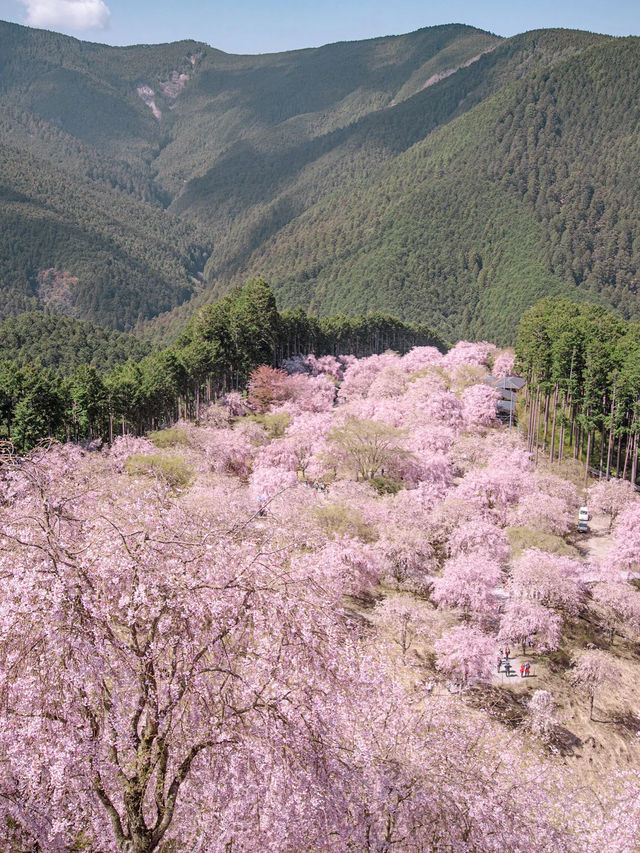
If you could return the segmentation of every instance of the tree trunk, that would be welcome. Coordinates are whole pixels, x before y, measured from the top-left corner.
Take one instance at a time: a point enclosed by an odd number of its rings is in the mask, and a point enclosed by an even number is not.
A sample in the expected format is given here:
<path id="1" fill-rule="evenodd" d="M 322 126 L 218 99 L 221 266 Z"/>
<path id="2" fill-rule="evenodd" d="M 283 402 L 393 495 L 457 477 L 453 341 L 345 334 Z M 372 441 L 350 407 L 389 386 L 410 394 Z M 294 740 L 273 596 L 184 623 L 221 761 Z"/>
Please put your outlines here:
<path id="1" fill-rule="evenodd" d="M 532 453 L 533 447 L 533 434 L 534 424 L 535 404 L 533 394 L 529 398 L 529 408 L 528 431 L 528 442 L 527 444 L 528 452 Z"/>
<path id="2" fill-rule="evenodd" d="M 542 452 L 545 453 L 546 451 L 546 446 L 548 431 L 549 412 L 550 404 L 550 396 L 548 392 L 545 395 L 544 420 L 544 425 L 542 443 Z"/>
<path id="3" fill-rule="evenodd" d="M 620 438 L 617 445 L 616 468 L 616 479 L 620 478 L 620 466 L 621 458 L 622 438 Z"/>
<path id="4" fill-rule="evenodd" d="M 625 447 L 625 451 L 623 471 L 622 477 L 626 480 L 627 474 L 630 451 L 631 441 L 631 436 L 629 432 L 626 435 Z"/>
<path id="5" fill-rule="evenodd" d="M 536 395 L 536 411 L 535 416 L 533 420 L 533 433 L 536 445 L 536 466 L 538 463 L 538 433 L 540 430 L 540 404 L 542 401 L 542 391 L 538 391 Z"/>
<path id="6" fill-rule="evenodd" d="M 587 443 L 586 459 L 585 468 L 585 487 L 588 481 L 589 468 L 591 453 L 592 437 L 593 433 L 591 430 L 588 432 Z"/>
<path id="7" fill-rule="evenodd" d="M 610 470 L 614 439 L 615 402 L 616 388 L 614 384 L 610 418 L 609 435 L 607 453 L 607 458 L 605 475 L 607 480 L 610 478 Z"/>
<path id="8" fill-rule="evenodd" d="M 551 436 L 550 449 L 550 460 L 553 464 L 555 452 L 555 450 L 556 423 L 558 390 L 558 385 L 556 384 L 554 393 L 553 404 L 553 415 Z"/>
<path id="9" fill-rule="evenodd" d="M 559 440 L 558 461 L 561 462 L 563 458 L 564 454 L 565 432 L 565 393 L 563 390 L 562 399 L 561 412 L 561 416 L 560 435 Z"/>

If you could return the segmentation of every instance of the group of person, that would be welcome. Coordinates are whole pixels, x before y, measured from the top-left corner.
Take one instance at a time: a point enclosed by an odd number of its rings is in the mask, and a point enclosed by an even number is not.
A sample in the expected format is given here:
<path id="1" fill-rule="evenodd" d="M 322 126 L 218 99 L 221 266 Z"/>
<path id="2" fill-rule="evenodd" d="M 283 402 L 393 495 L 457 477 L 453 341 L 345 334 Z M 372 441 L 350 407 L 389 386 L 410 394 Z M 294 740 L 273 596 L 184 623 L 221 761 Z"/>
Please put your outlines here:
<path id="1" fill-rule="evenodd" d="M 500 649 L 497 658 L 497 671 L 500 672 L 504 664 L 504 673 L 508 678 L 515 671 L 511 665 L 510 657 L 511 651 L 509 647 L 504 648 L 506 649 Z M 525 662 L 520 664 L 520 678 L 529 677 L 531 673 L 531 669 L 530 662 Z"/>
<path id="2" fill-rule="evenodd" d="M 313 489 L 316 493 L 321 492 L 325 492 L 328 488 L 328 484 L 321 481 L 315 481 L 313 482 L 309 481 L 305 481 L 304 485 L 309 488 Z"/>

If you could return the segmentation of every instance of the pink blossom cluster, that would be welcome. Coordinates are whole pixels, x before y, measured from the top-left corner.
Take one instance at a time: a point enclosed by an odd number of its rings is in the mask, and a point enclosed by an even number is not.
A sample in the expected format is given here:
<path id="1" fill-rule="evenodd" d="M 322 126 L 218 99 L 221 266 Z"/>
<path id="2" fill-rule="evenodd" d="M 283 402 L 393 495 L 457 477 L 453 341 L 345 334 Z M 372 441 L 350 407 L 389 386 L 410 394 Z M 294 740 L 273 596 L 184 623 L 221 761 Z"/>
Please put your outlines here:
<path id="1" fill-rule="evenodd" d="M 571 621 L 586 615 L 610 634 L 634 641 L 640 636 L 640 594 L 622 573 L 640 572 L 639 501 L 620 486 L 593 489 L 593 501 L 615 521 L 612 557 L 593 579 L 582 559 L 528 547 L 515 557 L 513 527 L 562 536 L 578 501 L 575 489 L 557 476 L 538 472 L 518 437 L 496 422 L 495 392 L 481 379 L 488 370 L 512 370 L 511 356 L 486 343 L 460 343 L 445 356 L 429 346 L 362 359 L 306 356 L 282 371 L 262 366 L 252 376 L 248 397 L 231 391 L 224 414 L 201 426 L 179 425 L 176 447 L 125 436 L 99 452 L 60 444 L 0 461 L 0 823 L 9 850 L 157 853 L 162 850 L 279 853 L 360 851 L 530 853 L 624 853 L 638 846 L 639 784 L 629 777 L 604 780 L 596 799 L 569 767 L 549 760 L 520 732 L 509 731 L 455 694 L 491 690 L 498 650 L 511 645 L 528 656 L 560 648 Z M 577 655 L 567 677 L 592 708 L 617 680 L 614 653 L 591 649 Z M 559 717 L 551 693 L 538 689 L 524 709 L 529 734 L 549 743 Z M 194 480 L 179 493 L 127 463 L 134 456 L 152 456 L 159 466 L 191 465 Z"/>

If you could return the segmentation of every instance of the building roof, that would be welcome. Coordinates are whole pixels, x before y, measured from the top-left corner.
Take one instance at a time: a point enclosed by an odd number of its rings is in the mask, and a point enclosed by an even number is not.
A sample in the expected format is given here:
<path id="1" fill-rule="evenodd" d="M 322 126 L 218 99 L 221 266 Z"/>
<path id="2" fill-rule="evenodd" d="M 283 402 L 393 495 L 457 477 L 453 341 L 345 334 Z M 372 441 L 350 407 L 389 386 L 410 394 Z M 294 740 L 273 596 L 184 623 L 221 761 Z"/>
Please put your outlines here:
<path id="1" fill-rule="evenodd" d="M 498 378 L 488 375 L 486 382 L 499 390 L 518 391 L 526 384 L 526 380 L 519 376 L 513 375 Z"/>

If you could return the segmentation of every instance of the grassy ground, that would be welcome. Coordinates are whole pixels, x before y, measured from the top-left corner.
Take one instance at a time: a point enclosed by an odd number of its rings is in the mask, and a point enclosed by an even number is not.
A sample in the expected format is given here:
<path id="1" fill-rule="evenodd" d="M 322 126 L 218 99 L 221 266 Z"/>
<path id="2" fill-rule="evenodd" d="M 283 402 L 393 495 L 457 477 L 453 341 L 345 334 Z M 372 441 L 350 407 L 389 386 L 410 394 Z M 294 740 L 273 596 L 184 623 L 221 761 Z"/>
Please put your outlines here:
<path id="1" fill-rule="evenodd" d="M 451 696 L 451 701 L 466 703 L 475 709 L 486 712 L 509 728 L 519 727 L 527 715 L 526 702 L 536 690 L 544 689 L 551 693 L 557 705 L 557 727 L 550 745 L 545 746 L 532 741 L 532 748 L 550 750 L 558 754 L 558 760 L 572 766 L 594 785 L 605 780 L 610 772 L 623 769 L 640 768 L 640 646 L 617 634 L 611 645 L 595 620 L 588 615 L 566 623 L 562 649 L 551 654 L 538 654 L 531 650 L 523 657 L 521 648 L 513 648 L 511 662 L 514 674 L 507 678 L 502 670 L 494 675 L 491 685 L 483 685 L 458 694 L 450 694 L 447 681 L 435 668 L 434 640 L 458 621 L 450 613 L 437 609 L 427 600 L 417 599 L 409 594 L 379 589 L 380 596 L 397 596 L 418 605 L 426 626 L 426 634 L 416 639 L 405 655 L 390 630 L 380 624 L 372 605 L 356 607 L 365 621 L 376 626 L 396 657 L 405 664 L 407 679 L 434 684 L 433 695 Z M 571 662 L 573 653 L 586 647 L 604 648 L 614 656 L 620 672 L 620 681 L 615 688 L 596 694 L 593 716 L 590 720 L 588 697 L 576 691 L 571 682 Z M 579 537 L 577 533 L 569 537 L 570 543 L 586 562 L 605 562 L 612 542 L 608 517 L 597 514 L 590 519 L 590 533 Z M 519 674 L 520 663 L 531 663 L 531 677 L 521 678 Z"/>

